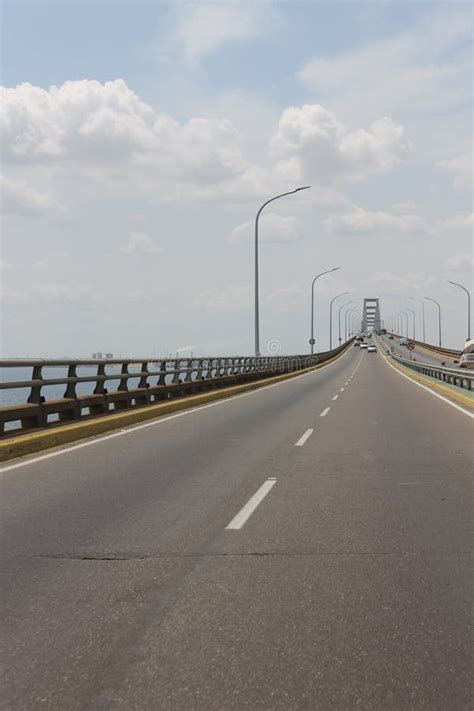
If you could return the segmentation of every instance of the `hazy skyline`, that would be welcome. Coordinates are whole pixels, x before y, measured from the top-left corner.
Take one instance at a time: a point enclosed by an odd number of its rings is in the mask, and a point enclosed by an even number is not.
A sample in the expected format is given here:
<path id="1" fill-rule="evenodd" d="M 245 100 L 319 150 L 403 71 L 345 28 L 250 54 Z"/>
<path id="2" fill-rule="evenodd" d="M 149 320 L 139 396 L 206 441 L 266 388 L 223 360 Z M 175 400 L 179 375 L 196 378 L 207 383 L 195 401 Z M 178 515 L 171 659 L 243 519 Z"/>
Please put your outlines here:
<path id="1" fill-rule="evenodd" d="M 125 355 L 167 353 L 191 345 L 196 353 L 251 353 L 253 349 L 253 220 L 260 204 L 273 195 L 306 183 L 313 188 L 272 204 L 261 220 L 261 346 L 276 340 L 284 352 L 308 352 L 311 280 L 318 272 L 338 266 L 341 270 L 319 281 L 316 294 L 316 350 L 327 349 L 329 299 L 346 290 L 360 306 L 364 297 L 379 296 L 383 319 L 407 306 L 422 311 L 408 296 L 437 298 L 443 306 L 443 344 L 461 348 L 466 334 L 465 295 L 445 280 L 472 283 L 472 11 L 470 3 L 289 3 L 15 2 L 3 1 L 2 116 L 2 238 L 3 356 L 89 355 L 99 350 Z M 433 304 L 426 303 L 427 340 L 437 343 L 437 315 Z"/>

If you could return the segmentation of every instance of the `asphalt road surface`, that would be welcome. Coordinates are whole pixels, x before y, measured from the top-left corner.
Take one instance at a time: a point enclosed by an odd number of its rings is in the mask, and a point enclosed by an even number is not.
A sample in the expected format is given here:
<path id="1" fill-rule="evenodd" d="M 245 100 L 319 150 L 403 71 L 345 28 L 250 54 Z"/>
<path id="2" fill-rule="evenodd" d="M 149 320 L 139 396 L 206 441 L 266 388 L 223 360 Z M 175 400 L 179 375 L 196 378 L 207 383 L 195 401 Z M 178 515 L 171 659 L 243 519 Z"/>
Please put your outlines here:
<path id="1" fill-rule="evenodd" d="M 443 364 L 447 367 L 452 368 L 457 368 L 458 364 L 454 362 L 455 359 L 459 361 L 459 357 L 442 355 L 424 348 L 418 345 L 417 344 L 412 353 L 414 359 L 421 363 L 433 364 L 439 366 Z M 399 338 L 394 337 L 391 341 L 388 336 L 380 336 L 381 340 L 390 348 L 393 347 L 395 354 L 407 359 L 410 359 L 410 353 L 406 346 L 399 346 Z"/>
<path id="2" fill-rule="evenodd" d="M 378 355 L 352 348 L 337 362 L 311 374 L 188 413 L 182 413 L 75 448 L 29 460 L 26 466 L 2 469 L 3 623 L 3 709 L 120 710 L 188 709 L 391 710 L 467 711 L 473 707 L 472 568 L 472 417 L 403 378 Z"/>

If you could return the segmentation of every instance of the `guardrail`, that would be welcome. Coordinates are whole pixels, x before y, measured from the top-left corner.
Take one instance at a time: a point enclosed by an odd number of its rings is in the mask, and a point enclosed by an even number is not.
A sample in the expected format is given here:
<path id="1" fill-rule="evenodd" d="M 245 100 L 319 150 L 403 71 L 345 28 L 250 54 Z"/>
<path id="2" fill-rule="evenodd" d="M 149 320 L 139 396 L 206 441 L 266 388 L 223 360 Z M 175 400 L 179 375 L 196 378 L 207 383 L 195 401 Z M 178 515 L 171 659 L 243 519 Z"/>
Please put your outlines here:
<path id="1" fill-rule="evenodd" d="M 443 366 L 439 366 L 403 358 L 391 352 L 386 344 L 382 343 L 388 355 L 401 364 L 415 371 L 441 381 L 470 391 L 473 390 L 474 374 L 468 371 L 464 371 L 459 368 L 450 368 Z"/>
<path id="2" fill-rule="evenodd" d="M 430 344 L 415 339 L 408 339 L 413 341 L 417 345 L 421 347 L 439 354 L 444 355 L 448 357 L 453 357 L 460 358 L 462 354 L 462 350 L 457 350 L 440 347 Z M 392 335 L 397 338 L 400 338 L 400 335 L 391 332 L 387 332 L 388 335 Z"/>
<path id="3" fill-rule="evenodd" d="M 30 359 L 21 360 L 0 360 L 0 369 L 32 368 L 31 378 L 20 380 L 1 380 L 0 391 L 27 389 L 24 401 L 17 404 L 10 404 L 0 407 L 0 436 L 10 436 L 70 422 L 140 407 L 209 390 L 257 380 L 310 368 L 329 360 L 343 351 L 351 340 L 335 349 L 312 355 L 261 357 L 213 357 L 162 359 L 148 358 L 121 359 L 57 360 Z M 48 399 L 42 394 L 43 388 L 65 386 L 61 396 Z M 57 377 L 46 377 L 42 369 L 61 368 L 67 373 Z M 92 384 L 93 390 L 86 393 L 77 393 L 77 386 L 83 388 L 85 384 Z M 111 381 L 118 381 L 118 388 L 109 392 L 105 384 Z M 96 373 L 87 373 L 87 368 L 94 368 Z"/>

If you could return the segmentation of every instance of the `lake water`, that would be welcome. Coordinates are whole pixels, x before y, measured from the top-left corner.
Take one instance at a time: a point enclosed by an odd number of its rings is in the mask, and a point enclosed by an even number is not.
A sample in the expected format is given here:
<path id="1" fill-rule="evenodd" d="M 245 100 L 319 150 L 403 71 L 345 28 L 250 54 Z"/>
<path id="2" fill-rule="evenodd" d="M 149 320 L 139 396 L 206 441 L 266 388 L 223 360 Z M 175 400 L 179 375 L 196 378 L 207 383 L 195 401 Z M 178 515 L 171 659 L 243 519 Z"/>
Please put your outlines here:
<path id="1" fill-rule="evenodd" d="M 9 382 L 32 380 L 33 367 L 0 367 L 0 382 Z M 30 388 L 16 388 L 12 389 L 0 390 L 0 406 L 20 404 L 26 402 L 30 394 Z M 64 396 L 66 384 L 46 386 L 42 388 L 41 393 L 46 400 L 60 398 Z M 43 367 L 42 372 L 43 379 L 50 379 L 67 377 L 67 366 L 62 366 L 53 367 Z M 77 371 L 77 377 L 94 377 L 97 373 L 97 366 L 78 366 Z M 95 387 L 95 382 L 89 383 L 78 383 L 75 388 L 78 395 L 91 394 Z M 106 367 L 106 375 L 120 375 L 120 366 L 110 366 Z M 108 380 L 106 386 L 110 392 L 118 388 L 120 380 Z M 129 389 L 138 386 L 139 377 L 128 380 Z M 153 376 L 148 378 L 149 385 L 156 385 L 159 376 Z M 129 371 L 132 373 L 140 370 L 140 365 L 130 366 Z M 159 370 L 158 365 L 152 369 Z"/>

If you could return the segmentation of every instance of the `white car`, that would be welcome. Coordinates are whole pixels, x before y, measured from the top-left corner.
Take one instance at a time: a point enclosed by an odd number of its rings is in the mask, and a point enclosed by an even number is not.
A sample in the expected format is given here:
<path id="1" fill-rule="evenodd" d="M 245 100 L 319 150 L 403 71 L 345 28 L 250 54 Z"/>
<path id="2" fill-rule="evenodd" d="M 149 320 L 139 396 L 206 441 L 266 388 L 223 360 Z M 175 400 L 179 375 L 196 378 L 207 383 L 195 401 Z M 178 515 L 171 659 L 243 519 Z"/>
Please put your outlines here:
<path id="1" fill-rule="evenodd" d="M 375 345 L 368 345 L 368 349 L 367 349 L 369 353 L 376 353 L 377 351 L 377 349 Z"/>
<path id="2" fill-rule="evenodd" d="M 470 369 L 474 369 L 474 353 L 464 353 L 461 357 L 459 361 L 459 367 L 462 368 Z"/>
<path id="3" fill-rule="evenodd" d="M 366 349 L 368 348 L 368 344 L 365 342 L 361 342 L 360 344 L 360 348 L 362 349 Z"/>
<path id="4" fill-rule="evenodd" d="M 405 337 L 401 337 L 399 341 L 399 345 L 402 346 L 406 346 L 407 344 L 407 338 Z"/>

